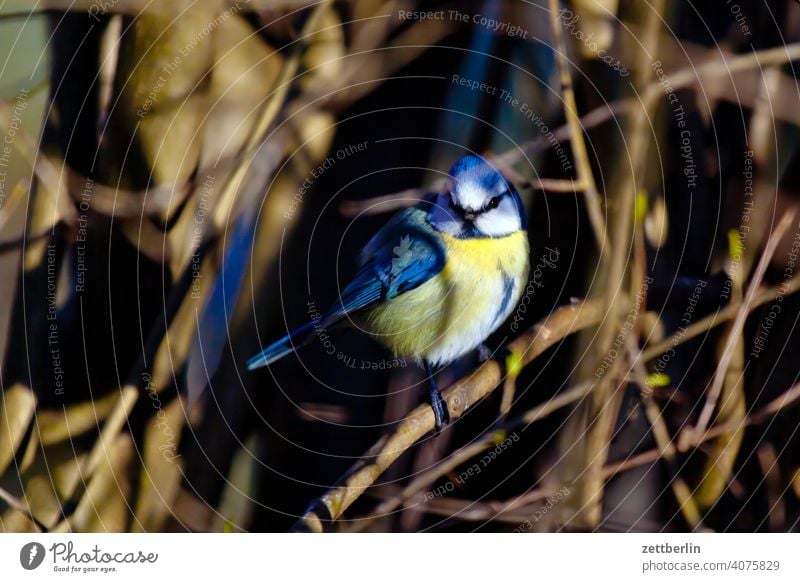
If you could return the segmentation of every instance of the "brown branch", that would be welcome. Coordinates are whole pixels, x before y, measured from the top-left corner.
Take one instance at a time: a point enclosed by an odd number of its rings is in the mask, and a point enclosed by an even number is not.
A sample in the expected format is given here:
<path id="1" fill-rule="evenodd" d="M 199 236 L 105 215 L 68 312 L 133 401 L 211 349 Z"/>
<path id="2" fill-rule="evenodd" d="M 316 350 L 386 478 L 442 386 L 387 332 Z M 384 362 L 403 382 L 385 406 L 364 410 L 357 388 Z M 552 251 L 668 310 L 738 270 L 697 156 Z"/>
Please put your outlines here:
<path id="1" fill-rule="evenodd" d="M 640 311 L 632 301 L 633 297 L 624 292 L 627 280 L 638 292 L 645 293 L 628 263 L 631 251 L 634 247 L 634 216 L 635 200 L 644 180 L 646 157 L 652 138 L 649 128 L 649 111 L 640 103 L 631 108 L 621 138 L 629 155 L 614 158 L 606 191 L 613 213 L 609 217 L 610 245 L 609 256 L 594 283 L 596 288 L 602 288 L 609 317 L 604 320 L 590 346 L 588 361 L 597 366 L 612 353 L 613 344 L 627 318 L 637 325 Z M 621 358 L 612 358 L 592 395 L 580 407 L 569 421 L 558 445 L 564 452 L 558 464 L 558 481 L 574 484 L 573 492 L 553 519 L 575 524 L 580 528 L 591 529 L 601 521 L 604 487 L 602 469 L 606 462 L 622 398 L 619 381 L 623 376 Z M 652 73 L 649 62 L 658 49 L 658 31 L 664 6 L 663 0 L 657 0 L 644 6 L 637 5 L 634 12 L 642 23 L 641 50 L 635 66 L 633 92 L 648 87 Z M 582 435 L 576 447 L 569 434 Z"/>
<path id="2" fill-rule="evenodd" d="M 679 331 L 643 351 L 641 356 L 645 361 L 649 361 L 659 356 L 671 348 L 682 344 L 734 318 L 738 312 L 740 303 L 733 303 L 720 310 L 707 316 L 686 328 L 684 332 Z M 800 290 L 800 273 L 783 283 L 764 289 L 758 293 L 750 306 L 750 313 L 757 308 L 773 300 L 780 294 L 788 296 Z"/>
<path id="3" fill-rule="evenodd" d="M 670 84 L 674 90 L 691 87 L 708 78 L 730 75 L 757 67 L 769 65 L 778 65 L 800 59 L 800 42 L 727 59 L 723 57 L 714 59 L 697 67 L 687 67 L 670 74 Z M 637 101 L 632 98 L 624 98 L 599 107 L 580 117 L 579 122 L 583 131 L 596 127 L 620 114 L 630 110 Z M 496 161 L 511 165 L 520 161 L 524 156 L 548 150 L 552 145 L 546 136 L 540 136 L 535 139 L 495 156 Z M 420 199 L 425 193 L 423 189 L 410 189 L 400 192 L 366 201 L 348 201 L 343 203 L 340 211 L 346 216 L 353 216 L 363 211 L 365 206 L 378 203 L 416 196 Z M 654 105 L 663 94 L 663 87 L 658 83 L 651 83 L 646 87 L 641 99 L 640 105 L 648 108 Z M 541 179 L 538 186 L 534 180 L 529 186 L 543 191 L 562 192 L 572 192 L 573 188 L 563 179 L 562 185 L 556 186 L 547 179 Z M 571 138 L 572 128 L 567 124 L 553 130 L 553 136 L 559 141 Z M 375 212 L 387 212 L 406 207 L 405 203 L 381 205 Z M 575 184 L 574 191 L 582 191 L 586 187 L 578 180 Z"/>
<path id="4" fill-rule="evenodd" d="M 495 443 L 496 433 L 490 431 L 474 442 L 462 447 L 451 454 L 439 464 L 426 471 L 399 492 L 385 499 L 366 517 L 357 519 L 348 529 L 349 532 L 363 531 L 377 519 L 396 509 L 441 477 L 488 448 Z M 537 406 L 505 424 L 502 430 L 509 431 L 514 430 L 522 426 L 527 426 L 539 420 L 589 394 L 593 385 L 587 382 L 568 390 Z"/>
<path id="5" fill-rule="evenodd" d="M 15 251 L 23 247 L 28 246 L 40 240 L 47 239 L 52 233 L 53 229 L 52 225 L 39 232 L 28 234 L 24 234 L 4 240 L 0 240 L 0 255 L 11 251 Z"/>
<path id="6" fill-rule="evenodd" d="M 457 450 L 431 469 L 422 474 L 399 492 L 383 501 L 365 517 L 355 520 L 346 531 L 351 532 L 363 531 L 376 520 L 395 510 L 418 493 L 432 484 L 439 478 L 453 470 L 463 463 L 479 454 L 491 446 L 493 442 L 493 432 L 476 441 Z"/>
<path id="7" fill-rule="evenodd" d="M 0 232 L 7 232 L 5 230 L 7 223 L 15 211 L 21 201 L 28 193 L 30 189 L 30 184 L 26 181 L 21 181 L 14 186 L 6 200 L 0 207 Z"/>
<path id="8" fill-rule="evenodd" d="M 673 90 L 690 87 L 696 84 L 710 84 L 713 79 L 719 77 L 732 77 L 735 73 L 754 68 L 763 69 L 770 66 L 780 65 L 800 59 L 800 42 L 773 48 L 735 56 L 728 59 L 724 57 L 713 59 L 699 66 L 684 68 L 670 74 L 670 84 Z M 647 87 L 643 97 L 645 105 L 651 105 L 663 95 L 663 88 L 656 82 Z"/>
<path id="9" fill-rule="evenodd" d="M 530 517 L 532 513 L 541 507 L 541 503 L 532 506 L 531 503 L 543 500 L 557 491 L 553 488 L 542 488 L 532 490 L 526 494 L 503 501 L 492 500 L 488 501 L 481 501 L 459 498 L 440 498 L 430 500 L 418 507 L 424 512 L 464 521 L 494 521 L 515 524 L 523 522 Z"/>
<path id="10" fill-rule="evenodd" d="M 324 522 L 337 520 L 350 505 L 363 494 L 396 459 L 434 428 L 434 415 L 429 405 L 420 405 L 401 421 L 394 432 L 384 435 L 350 470 L 337 485 L 313 503 L 309 509 L 293 527 L 293 531 L 323 532 Z M 519 356 L 522 367 L 570 334 L 597 324 L 604 314 L 603 300 L 592 299 L 559 308 L 531 330 L 508 345 L 509 349 Z M 496 361 L 488 361 L 445 391 L 444 396 L 453 420 L 457 419 L 478 402 L 497 388 L 502 378 L 501 368 Z"/>
<path id="11" fill-rule="evenodd" d="M 49 226 L 53 227 L 62 219 L 69 224 L 74 224 L 77 219 L 77 213 L 65 194 L 66 190 L 61 170 L 45 155 L 41 154 L 37 142 L 22 126 L 17 132 L 13 145 L 31 167 L 34 173 L 52 200 L 52 204 L 56 210 L 53 221 Z M 14 115 L 12 105 L 0 98 L 0 126 L 9 127 Z M 25 98 L 29 99 L 33 93 L 29 93 Z"/>
<path id="12" fill-rule="evenodd" d="M 26 516 L 33 524 L 37 532 L 44 532 L 49 531 L 47 527 L 39 521 L 30 509 L 30 502 L 26 497 L 24 502 L 10 493 L 2 487 L 0 487 L 0 499 L 7 504 L 10 508 L 19 512 Z"/>
<path id="13" fill-rule="evenodd" d="M 116 185 L 103 184 L 81 174 L 64 162 L 63 168 L 69 195 L 76 205 L 81 201 L 81 196 L 86 190 L 92 194 L 92 211 L 117 219 L 134 218 L 139 219 L 143 216 L 162 215 L 180 208 L 183 203 L 193 192 L 192 182 L 171 182 L 159 184 L 153 184 L 142 190 L 129 190 Z"/>
<path id="14" fill-rule="evenodd" d="M 720 360 L 711 386 L 697 424 L 692 430 L 698 434 L 704 432 L 710 422 L 722 389 L 726 374 L 733 355 L 733 349 L 740 337 L 751 306 L 755 299 L 762 280 L 771 259 L 779 243 L 792 221 L 796 211 L 793 209 L 786 212 L 771 235 L 760 259 L 743 301 L 728 335 L 724 351 Z"/>
<path id="15" fill-rule="evenodd" d="M 731 421 L 713 426 L 704 433 L 699 435 L 693 435 L 684 442 L 679 442 L 677 447 L 678 452 L 682 453 L 703 443 L 728 432 L 735 431 L 748 426 L 760 424 L 770 416 L 778 413 L 800 400 L 800 382 L 757 411 L 747 416 L 743 419 L 735 419 Z M 622 471 L 632 469 L 654 461 L 661 457 L 661 452 L 657 449 L 652 449 L 614 464 L 608 465 L 604 471 L 605 476 L 610 477 Z M 681 435 L 689 428 L 683 430 Z"/>
<path id="16" fill-rule="evenodd" d="M 445 498 L 428 501 L 420 508 L 431 513 L 455 517 L 453 513 L 458 513 L 457 518 L 467 521 L 475 521 L 496 520 L 504 522 L 518 523 L 528 519 L 541 505 L 528 503 L 540 501 L 555 493 L 557 489 L 551 486 L 532 490 L 517 496 L 501 501 L 481 502 L 463 499 Z M 677 447 L 678 452 L 683 453 L 725 433 L 764 422 L 768 417 L 777 413 L 800 400 L 800 382 L 757 411 L 743 419 L 718 425 L 696 438 L 691 439 L 685 447 Z M 665 448 L 660 446 L 617 462 L 605 465 L 601 473 L 604 479 L 608 479 L 618 474 L 656 461 L 671 453 Z M 503 514 L 513 507 L 513 513 Z"/>
<path id="17" fill-rule="evenodd" d="M 677 449 L 661 410 L 652 398 L 645 398 L 643 404 L 646 417 L 651 425 L 652 433 L 661 456 L 667 463 L 673 475 L 669 482 L 677 502 L 681 513 L 695 532 L 703 527 L 701 513 L 688 485 L 680 475 L 675 464 Z M 630 335 L 627 342 L 633 370 L 632 379 L 639 387 L 643 394 L 647 394 L 647 373 L 644 362 L 639 356 L 639 352 Z"/>
<path id="18" fill-rule="evenodd" d="M 607 257 L 609 250 L 609 245 L 607 237 L 607 228 L 598 191 L 595 182 L 579 116 L 571 78 L 568 67 L 566 52 L 566 45 L 563 38 L 558 0 L 549 0 L 551 28 L 556 47 L 554 51 L 559 70 L 564 112 L 569 130 L 571 147 L 576 163 L 576 171 L 579 182 L 584 186 L 584 194 L 588 216 L 594 233 L 601 257 Z"/>

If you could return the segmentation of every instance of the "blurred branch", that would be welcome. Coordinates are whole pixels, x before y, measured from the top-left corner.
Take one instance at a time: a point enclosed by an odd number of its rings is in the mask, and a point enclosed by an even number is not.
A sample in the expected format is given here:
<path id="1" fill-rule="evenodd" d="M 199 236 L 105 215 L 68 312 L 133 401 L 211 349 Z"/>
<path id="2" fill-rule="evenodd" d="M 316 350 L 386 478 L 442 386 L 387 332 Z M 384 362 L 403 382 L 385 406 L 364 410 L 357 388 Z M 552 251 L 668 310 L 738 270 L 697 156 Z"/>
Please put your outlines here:
<path id="1" fill-rule="evenodd" d="M 593 529 L 601 521 L 604 490 L 603 468 L 608 457 L 611 440 L 617 421 L 623 393 L 621 367 L 624 359 L 612 355 L 616 338 L 626 336 L 622 325 L 637 326 L 642 299 L 634 303 L 634 296 L 626 293 L 626 282 L 642 296 L 646 296 L 646 289 L 636 278 L 637 273 L 628 264 L 634 244 L 634 203 L 644 179 L 647 152 L 654 137 L 649 130 L 649 110 L 641 103 L 632 104 L 620 139 L 629 155 L 611 157 L 610 179 L 606 188 L 607 206 L 614 209 L 609 216 L 611 243 L 609 260 L 592 284 L 602 295 L 608 315 L 601 324 L 590 345 L 588 361 L 597 366 L 608 360 L 608 366 L 598 380 L 598 385 L 571 417 L 560 441 L 559 480 L 564 483 L 574 483 L 573 491 L 553 519 L 561 525 L 570 523 L 581 529 Z M 658 30 L 662 24 L 663 0 L 635 7 L 635 14 L 642 23 L 641 48 L 633 71 L 635 80 L 631 88 L 634 93 L 648 86 L 652 73 L 650 64 L 658 48 Z M 577 444 L 569 435 L 582 434 Z"/>
<path id="2" fill-rule="evenodd" d="M 670 82 L 673 89 L 687 88 L 697 84 L 708 75 L 715 77 L 728 75 L 769 64 L 781 64 L 800 59 L 800 42 L 747 55 L 717 58 L 697 67 L 689 67 L 670 73 Z M 630 112 L 632 107 L 637 104 L 644 108 L 652 107 L 663 95 L 663 89 L 659 83 L 650 83 L 641 94 L 641 101 L 634 98 L 626 98 L 601 106 L 575 120 L 567 111 L 575 113 L 578 109 L 570 109 L 565 102 L 568 124 L 554 130 L 553 134 L 557 140 L 570 139 L 574 141 L 576 120 L 579 132 L 584 132 L 605 122 L 619 114 Z M 344 216 L 351 217 L 363 212 L 376 213 L 389 212 L 415 204 L 429 191 L 442 187 L 444 180 L 437 180 L 430 189 L 414 188 L 362 201 L 344 201 L 339 209 Z M 545 151 L 552 145 L 546 136 L 541 136 L 520 146 L 492 157 L 496 162 L 506 168 L 520 161 L 524 155 Z M 516 184 L 520 188 L 530 188 L 551 192 L 569 192 L 584 191 L 587 198 L 591 197 L 584 181 L 556 180 L 544 178 Z M 591 206 L 599 205 L 599 194 L 589 208 L 594 230 L 597 237 L 597 217 L 592 218 Z M 581 159 L 576 152 L 576 162 Z M 578 162 L 579 173 L 581 169 L 582 164 Z M 584 143 L 582 133 L 580 143 Z"/>
<path id="3" fill-rule="evenodd" d="M 598 191 L 595 182 L 584 138 L 583 131 L 580 121 L 571 78 L 568 68 L 566 46 L 563 38 L 558 0 L 549 0 L 549 12 L 551 27 L 556 46 L 554 51 L 559 70 L 564 112 L 570 132 L 570 141 L 575 159 L 577 176 L 585 197 L 587 211 L 600 254 L 603 259 L 608 257 L 609 247 L 606 224 Z"/>
<path id="4" fill-rule="evenodd" d="M 200 298 L 188 293 L 198 264 L 204 269 L 214 257 L 213 251 L 221 238 L 212 232 L 200 242 L 193 259 L 194 264 L 187 264 L 177 276 L 164 301 L 162 316 L 155 319 L 154 325 L 148 330 L 142 354 L 132 368 L 120 389 L 119 396 L 103 426 L 100 436 L 93 444 L 90 453 L 83 460 L 64 488 L 68 506 L 86 506 L 88 489 L 98 478 L 98 473 L 108 459 L 110 443 L 114 442 L 128 421 L 130 413 L 144 391 L 144 383 L 155 394 L 174 386 L 177 381 L 176 373 L 185 363 L 195 326 L 196 310 L 194 300 L 203 303 L 211 288 L 204 285 Z M 237 193 L 252 161 L 285 104 L 300 65 L 300 56 L 306 45 L 305 38 L 314 32 L 321 10 L 331 5 L 327 0 L 316 5 L 315 12 L 307 19 L 298 39 L 293 42 L 280 78 L 258 115 L 239 156 L 233 160 L 236 169 L 226 180 L 220 199 Z M 151 208 L 161 208 L 174 193 L 172 184 L 166 184 L 149 191 Z M 132 199 L 137 193 L 122 191 L 122 210 L 137 215 L 146 211 L 138 200 Z M 99 211 L 107 210 L 103 203 L 108 200 L 114 200 L 119 211 L 118 193 L 112 188 L 98 184 L 94 194 L 100 194 Z M 142 488 L 155 488 L 146 464 L 141 479 Z M 278 159 L 271 164 L 258 163 L 258 171 L 270 174 L 276 170 Z M 72 172 L 71 177 L 75 186 L 84 188 L 86 178 Z M 58 525 L 68 529 L 73 527 L 73 514 Z M 182 403 L 175 399 L 173 405 L 183 419 Z M 144 380 L 146 370 L 152 372 L 151 380 Z M 77 488 L 81 482 L 89 482 L 89 487 Z M 164 492 L 156 491 L 160 498 Z"/>
<path id="5" fill-rule="evenodd" d="M 341 203 L 339 208 L 342 215 L 346 217 L 353 217 L 363 213 L 368 214 L 375 214 L 391 212 L 412 206 L 424 198 L 431 190 L 437 191 L 444 187 L 445 180 L 439 179 L 429 188 L 412 188 L 388 195 L 373 197 L 363 200 L 346 200 Z M 510 175 L 506 168 L 499 168 L 506 177 L 512 180 L 518 189 L 532 189 L 546 192 L 569 193 L 576 193 L 582 190 L 580 182 L 569 180 L 538 178 L 531 180 L 516 181 Z"/>
<path id="6" fill-rule="evenodd" d="M 7 504 L 10 508 L 23 514 L 31 521 L 38 532 L 44 532 L 49 531 L 47 527 L 39 521 L 29 508 L 30 504 L 30 500 L 25 497 L 25 504 L 2 487 L 0 487 L 0 499 Z"/>
<path id="7" fill-rule="evenodd" d="M 425 20 L 414 23 L 411 27 L 397 34 L 391 42 L 387 42 L 387 34 L 372 34 L 368 28 L 370 24 L 383 24 L 384 18 L 350 21 L 347 25 L 358 23 L 366 26 L 351 41 L 352 52 L 334 57 L 312 68 L 307 72 L 312 72 L 321 66 L 341 63 L 342 69 L 333 80 L 327 76 L 312 80 L 303 93 L 292 99 L 291 115 L 295 115 L 311 107 L 319 108 L 324 106 L 333 113 L 343 111 L 388 80 L 397 78 L 393 75 L 454 31 L 453 22 L 442 20 Z M 392 55 L 392 59 L 387 59 L 387 53 Z"/>
<path id="8" fill-rule="evenodd" d="M 41 231 L 36 233 L 24 234 L 4 240 L 0 240 L 0 254 L 19 249 L 20 247 L 29 246 L 30 244 L 46 238 L 50 236 L 54 225 L 48 227 Z"/>
<path id="9" fill-rule="evenodd" d="M 770 531 L 777 532 L 785 531 L 786 504 L 783 498 L 784 490 L 780 473 L 780 466 L 777 454 L 771 443 L 765 441 L 760 444 L 756 452 L 757 459 L 763 475 L 762 482 L 765 488 L 769 507 L 767 518 L 770 527 Z"/>
<path id="10" fill-rule="evenodd" d="M 779 65 L 800 59 L 800 43 L 793 43 L 740 55 L 735 55 L 728 59 L 724 57 L 712 59 L 701 65 L 694 67 L 689 67 L 670 73 L 669 80 L 673 90 L 709 83 L 714 79 L 720 77 L 732 76 L 738 72 L 756 68 L 761 70 L 772 65 Z M 642 98 L 645 106 L 650 106 L 663 96 L 663 89 L 657 82 L 648 86 L 644 92 Z"/>
<path id="11" fill-rule="evenodd" d="M 429 405 L 421 405 L 407 415 L 394 432 L 383 437 L 362 457 L 341 480 L 339 484 L 312 503 L 309 509 L 294 527 L 293 531 L 323 532 L 324 522 L 337 520 L 350 505 L 402 454 L 434 428 L 434 415 Z M 591 299 L 571 305 L 561 307 L 548 316 L 543 322 L 510 343 L 507 348 L 519 357 L 520 366 L 524 366 L 553 345 L 574 332 L 597 324 L 604 313 L 601 300 Z M 496 389 L 502 378 L 500 366 L 496 361 L 489 361 L 445 391 L 444 396 L 453 420 L 459 418 L 472 406 Z"/>
<path id="12" fill-rule="evenodd" d="M 22 126 L 17 131 L 16 138 L 13 142 L 14 146 L 28 163 L 52 199 L 53 206 L 57 209 L 50 226 L 53 227 L 62 219 L 72 225 L 77 219 L 77 213 L 65 194 L 66 188 L 63 179 L 63 174 L 46 155 L 40 155 L 38 144 Z M 0 98 L 0 126 L 9 127 L 14 114 L 13 108 L 4 100 Z"/>
<path id="13" fill-rule="evenodd" d="M 0 232 L 4 232 L 8 222 L 21 201 L 26 196 L 30 189 L 30 184 L 26 181 L 22 181 L 15 185 L 11 192 L 11 193 L 0 207 Z"/>
<path id="14" fill-rule="evenodd" d="M 181 183 L 173 182 L 149 185 L 145 190 L 128 190 L 117 185 L 108 185 L 97 182 L 91 178 L 82 175 L 64 162 L 64 171 L 70 196 L 77 204 L 85 190 L 90 190 L 92 198 L 92 210 L 116 219 L 134 218 L 138 220 L 148 216 L 167 215 L 168 211 L 179 209 L 194 189 L 190 182 Z"/>
<path id="15" fill-rule="evenodd" d="M 464 521 L 495 521 L 503 523 L 518 524 L 531 517 L 541 506 L 540 502 L 556 492 L 557 488 L 549 487 L 534 489 L 524 494 L 504 500 L 480 501 L 459 498 L 445 497 L 430 500 L 418 506 L 420 510 L 433 514 Z"/>
<path id="16" fill-rule="evenodd" d="M 251 167 L 262 144 L 272 137 L 270 130 L 286 102 L 290 89 L 295 85 L 303 51 L 310 37 L 325 30 L 319 28 L 321 20 L 330 3 L 329 0 L 323 0 L 315 5 L 314 9 L 306 20 L 297 38 L 289 44 L 289 55 L 283 65 L 280 75 L 275 84 L 276 88 L 267 96 L 265 105 L 261 109 L 244 145 L 242 154 L 236 160 L 234 169 L 219 195 L 220 200 L 232 200 L 234 195 L 241 186 L 247 173 Z"/>

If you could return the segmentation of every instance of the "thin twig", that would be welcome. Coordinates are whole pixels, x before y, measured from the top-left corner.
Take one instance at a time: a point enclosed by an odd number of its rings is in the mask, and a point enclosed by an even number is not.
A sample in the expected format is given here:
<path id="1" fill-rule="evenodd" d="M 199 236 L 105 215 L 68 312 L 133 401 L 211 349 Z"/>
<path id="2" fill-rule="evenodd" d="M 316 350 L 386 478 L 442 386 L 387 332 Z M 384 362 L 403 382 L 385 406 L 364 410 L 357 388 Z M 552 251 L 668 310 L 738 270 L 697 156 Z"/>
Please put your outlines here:
<path id="1" fill-rule="evenodd" d="M 642 351 L 642 357 L 645 361 L 649 361 L 659 356 L 671 348 L 682 344 L 734 318 L 738 313 L 740 303 L 733 303 L 705 317 L 693 324 Z M 764 289 L 758 293 L 750 307 L 750 313 L 757 308 L 773 300 L 781 294 L 787 296 L 800 291 L 800 273 L 787 281 L 777 285 Z"/>
<path id="2" fill-rule="evenodd" d="M 346 531 L 363 531 L 377 519 L 396 509 L 441 477 L 488 448 L 495 442 L 496 432 L 489 432 L 474 442 L 464 446 L 454 452 L 440 463 L 418 477 L 402 490 L 386 499 L 367 516 L 356 520 Z M 576 401 L 590 393 L 593 383 L 585 382 L 560 394 L 522 414 L 521 416 L 511 420 L 503 426 L 503 430 L 507 432 L 523 426 L 527 426 Z"/>
<path id="3" fill-rule="evenodd" d="M 745 427 L 760 424 L 770 416 L 776 414 L 794 403 L 800 399 L 800 382 L 757 411 L 747 416 L 743 419 L 736 419 L 710 427 L 706 432 L 699 435 L 693 435 L 683 443 L 678 437 L 678 452 L 683 453 L 703 443 L 728 432 L 735 431 Z M 654 461 L 660 458 L 661 452 L 657 449 L 652 449 L 608 466 L 605 472 L 608 478 L 622 471 L 628 470 Z M 691 430 L 688 428 L 683 431 Z"/>
<path id="4" fill-rule="evenodd" d="M 710 60 L 702 65 L 683 68 L 669 75 L 670 86 L 675 90 L 690 87 L 696 84 L 710 84 L 716 77 L 731 77 L 738 72 L 755 68 L 762 69 L 770 66 L 779 65 L 800 59 L 800 43 L 793 43 L 769 49 L 728 57 L 724 56 Z M 644 103 L 648 106 L 660 99 L 663 94 L 663 88 L 656 82 L 647 87 L 643 97 Z"/>
<path id="5" fill-rule="evenodd" d="M 749 54 L 716 58 L 700 66 L 683 68 L 670 74 L 670 83 L 673 90 L 690 87 L 711 77 L 732 76 L 736 73 L 761 66 L 782 64 L 800 59 L 800 42 Z M 591 129 L 631 109 L 636 102 L 648 108 L 654 105 L 663 95 L 663 87 L 658 83 L 650 83 L 642 94 L 641 103 L 632 98 L 625 98 L 603 105 L 580 117 L 579 123 L 583 130 Z M 552 145 L 547 136 L 540 136 L 535 139 L 495 156 L 494 159 L 509 165 L 517 163 L 526 155 L 548 150 Z M 417 194 L 421 197 L 425 192 L 420 189 L 410 189 L 387 196 L 371 199 L 371 203 L 410 197 Z M 554 186 L 542 178 L 540 187 L 533 183 L 531 187 L 554 192 L 572 192 L 573 188 L 564 181 L 563 188 Z M 349 201 L 344 203 L 341 212 L 346 216 L 351 216 L 363 211 L 362 201 Z M 570 138 L 572 130 L 569 123 L 553 130 L 553 135 L 558 142 Z M 379 212 L 388 212 L 406 206 L 402 203 L 392 207 L 381 204 Z M 585 187 L 579 180 L 575 185 L 574 191 L 582 191 Z"/>
<path id="6" fill-rule="evenodd" d="M 552 487 L 546 487 L 532 490 L 504 501 L 481 502 L 470 500 L 447 498 L 430 501 L 419 509 L 468 521 L 478 521 L 495 520 L 518 523 L 525 520 L 538 509 L 539 505 L 525 505 L 526 502 L 543 500 L 557 491 Z M 760 424 L 768 418 L 800 400 L 800 382 L 754 413 L 742 419 L 715 426 L 700 436 L 686 443 L 686 448 L 678 447 L 678 452 L 682 453 L 722 434 L 748 426 Z M 669 452 L 660 446 L 616 462 L 604 466 L 601 473 L 604 479 L 608 479 L 620 473 L 657 461 Z M 506 513 L 505 517 L 500 514 L 509 508 L 516 508 L 513 514 Z"/>
<path id="7" fill-rule="evenodd" d="M 697 424 L 692 430 L 698 434 L 705 431 L 713 415 L 733 354 L 733 349 L 741 334 L 764 275 L 772 257 L 785 232 L 791 223 L 795 214 L 795 209 L 791 209 L 785 213 L 772 233 L 762 254 L 743 301 L 738 310 L 736 317 L 728 335 L 724 351 L 719 361 L 715 375 Z"/>
<path id="8" fill-rule="evenodd" d="M 425 472 L 398 493 L 383 501 L 366 517 L 357 519 L 346 531 L 351 532 L 363 531 L 377 519 L 384 516 L 398 508 L 418 493 L 431 485 L 438 479 L 456 468 L 463 463 L 479 454 L 491 446 L 493 441 L 490 435 L 486 435 L 475 442 L 458 449 L 430 470 Z"/>
<path id="9" fill-rule="evenodd" d="M 596 186 L 590 162 L 578 113 L 571 76 L 568 67 L 566 52 L 566 46 L 563 38 L 558 0 L 549 0 L 551 27 L 556 47 L 555 54 L 559 69 L 564 112 L 570 132 L 570 141 L 572 150 L 576 163 L 576 171 L 579 183 L 583 185 L 587 211 L 601 257 L 607 257 L 609 250 L 606 222 L 603 213 L 599 193 Z"/>
<path id="10" fill-rule="evenodd" d="M 26 499 L 26 503 L 24 503 L 16 497 L 10 493 L 4 488 L 0 486 L 0 497 L 10 508 L 23 514 L 31 521 L 38 532 L 45 532 L 49 529 L 37 519 L 25 504 L 30 502 Z"/>
<path id="11" fill-rule="evenodd" d="M 692 495 L 691 490 L 683 478 L 679 474 L 674 462 L 678 452 L 671 434 L 660 409 L 652 398 L 644 398 L 643 403 L 645 414 L 652 428 L 652 432 L 661 456 L 667 463 L 671 471 L 670 486 L 677 501 L 681 512 L 689 525 L 696 531 L 703 527 L 701 513 Z M 627 348 L 632 364 L 634 381 L 644 393 L 647 387 L 647 373 L 642 359 L 636 346 L 633 342 L 633 338 L 629 337 Z"/>

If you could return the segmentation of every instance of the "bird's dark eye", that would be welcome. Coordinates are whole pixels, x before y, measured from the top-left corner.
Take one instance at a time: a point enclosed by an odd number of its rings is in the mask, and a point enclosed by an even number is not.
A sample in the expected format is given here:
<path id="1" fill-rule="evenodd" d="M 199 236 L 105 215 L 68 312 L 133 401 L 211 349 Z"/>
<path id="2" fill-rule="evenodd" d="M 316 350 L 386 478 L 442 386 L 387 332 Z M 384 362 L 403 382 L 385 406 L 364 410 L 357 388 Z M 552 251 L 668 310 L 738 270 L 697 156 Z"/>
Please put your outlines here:
<path id="1" fill-rule="evenodd" d="M 501 196 L 496 196 L 491 199 L 488 204 L 488 208 L 490 209 L 494 209 L 498 207 L 501 201 Z"/>

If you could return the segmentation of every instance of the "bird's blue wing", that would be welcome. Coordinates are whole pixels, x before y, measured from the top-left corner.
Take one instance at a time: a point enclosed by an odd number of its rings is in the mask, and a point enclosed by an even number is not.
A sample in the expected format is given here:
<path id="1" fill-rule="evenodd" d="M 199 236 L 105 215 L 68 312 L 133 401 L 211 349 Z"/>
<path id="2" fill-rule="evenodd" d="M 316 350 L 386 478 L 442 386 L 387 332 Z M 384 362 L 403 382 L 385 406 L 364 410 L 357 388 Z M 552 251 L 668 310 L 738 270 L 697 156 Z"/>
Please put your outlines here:
<path id="1" fill-rule="evenodd" d="M 362 254 L 362 265 L 352 282 L 342 291 L 338 307 L 329 314 L 329 319 L 337 320 L 344 315 L 358 310 L 378 301 L 390 299 L 418 287 L 439 273 L 443 268 L 445 261 L 444 249 L 438 235 L 428 223 L 425 211 L 418 207 L 414 207 L 398 214 L 381 229 L 366 246 Z"/>
<path id="2" fill-rule="evenodd" d="M 423 284 L 441 271 L 445 262 L 444 249 L 436 231 L 429 225 L 426 212 L 417 206 L 395 215 L 367 244 L 362 254 L 361 267 L 350 284 L 343 290 L 337 303 L 320 321 L 311 322 L 265 348 L 248 361 L 248 369 L 253 370 L 273 363 L 310 340 L 317 325 L 328 328 L 349 315 L 372 304 L 398 296 Z"/>

